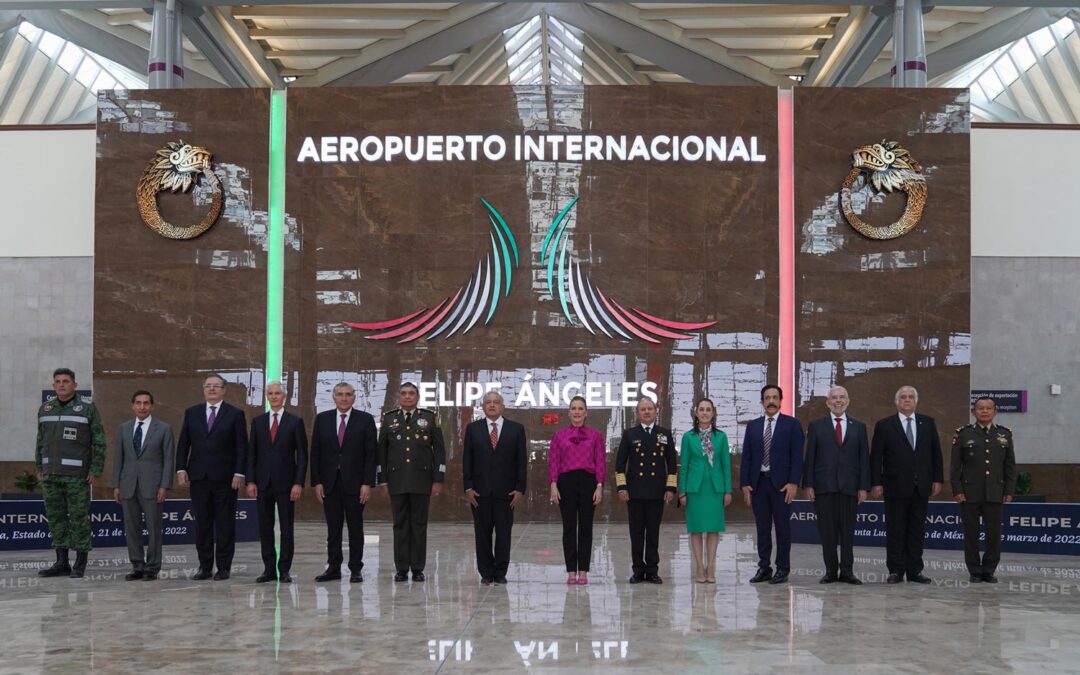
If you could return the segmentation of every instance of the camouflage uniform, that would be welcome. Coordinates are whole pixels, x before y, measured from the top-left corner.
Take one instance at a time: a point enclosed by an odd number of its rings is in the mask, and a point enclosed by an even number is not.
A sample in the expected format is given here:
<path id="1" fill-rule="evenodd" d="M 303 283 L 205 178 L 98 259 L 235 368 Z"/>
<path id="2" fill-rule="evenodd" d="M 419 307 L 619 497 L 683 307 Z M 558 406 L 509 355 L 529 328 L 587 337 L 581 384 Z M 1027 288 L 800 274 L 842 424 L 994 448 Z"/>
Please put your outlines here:
<path id="1" fill-rule="evenodd" d="M 91 548 L 91 533 L 89 519 L 91 487 L 87 482 L 88 475 L 100 476 L 103 472 L 107 442 L 100 415 L 95 406 L 76 395 L 65 404 L 56 399 L 42 405 L 38 413 L 39 420 L 35 456 L 37 471 L 44 474 L 43 487 L 46 514 L 53 539 L 52 548 L 88 552 Z"/>

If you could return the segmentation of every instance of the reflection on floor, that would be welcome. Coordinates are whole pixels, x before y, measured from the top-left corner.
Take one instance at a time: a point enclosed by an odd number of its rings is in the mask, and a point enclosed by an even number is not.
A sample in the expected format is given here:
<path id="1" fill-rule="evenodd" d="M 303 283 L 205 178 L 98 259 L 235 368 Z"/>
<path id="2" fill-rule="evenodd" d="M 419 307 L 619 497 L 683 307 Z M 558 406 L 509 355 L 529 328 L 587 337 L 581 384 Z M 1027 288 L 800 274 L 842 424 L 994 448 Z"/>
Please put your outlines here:
<path id="1" fill-rule="evenodd" d="M 590 586 L 566 586 L 558 524 L 517 524 L 508 586 L 481 587 L 475 572 L 471 526 L 452 524 L 432 525 L 426 583 L 393 583 L 391 532 L 388 523 L 369 523 L 364 583 L 314 584 L 313 577 L 322 571 L 324 531 L 319 523 L 299 523 L 292 585 L 254 584 L 261 567 L 257 543 L 238 544 L 232 580 L 193 582 L 194 548 L 166 547 L 165 578 L 155 582 L 126 582 L 126 551 L 121 548 L 94 550 L 85 580 L 43 579 L 34 574 L 52 556 L 47 552 L 0 553 L 0 672 L 228 672 L 323 671 L 401 673 L 539 668 L 633 670 L 666 672 L 769 672 L 789 665 L 800 671 L 946 672 L 1075 671 L 1080 655 L 1075 637 L 1080 629 L 1080 570 L 1073 558 L 1007 555 L 998 575 L 1002 583 L 969 585 L 960 552 L 928 552 L 927 574 L 935 583 L 886 586 L 883 550 L 856 549 L 856 572 L 865 586 L 818 585 L 822 569 L 818 547 L 794 546 L 791 583 L 750 586 L 757 559 L 750 525 L 737 524 L 721 538 L 715 586 L 692 583 L 687 535 L 670 524 L 661 532 L 661 586 L 626 584 L 629 567 L 628 535 L 623 524 L 597 526 Z"/>

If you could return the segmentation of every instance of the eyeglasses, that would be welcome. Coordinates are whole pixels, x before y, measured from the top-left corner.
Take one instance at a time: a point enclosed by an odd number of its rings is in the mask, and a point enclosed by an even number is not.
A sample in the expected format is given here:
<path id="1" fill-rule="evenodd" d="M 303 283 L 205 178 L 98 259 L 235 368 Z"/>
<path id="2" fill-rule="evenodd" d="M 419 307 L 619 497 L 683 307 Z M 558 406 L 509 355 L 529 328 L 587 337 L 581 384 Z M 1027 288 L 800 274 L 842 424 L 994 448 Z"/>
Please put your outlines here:
<path id="1" fill-rule="evenodd" d="M 219 389 L 223 389 L 225 385 L 215 384 L 204 384 L 203 387 L 205 389 L 212 389 L 210 390 Z"/>

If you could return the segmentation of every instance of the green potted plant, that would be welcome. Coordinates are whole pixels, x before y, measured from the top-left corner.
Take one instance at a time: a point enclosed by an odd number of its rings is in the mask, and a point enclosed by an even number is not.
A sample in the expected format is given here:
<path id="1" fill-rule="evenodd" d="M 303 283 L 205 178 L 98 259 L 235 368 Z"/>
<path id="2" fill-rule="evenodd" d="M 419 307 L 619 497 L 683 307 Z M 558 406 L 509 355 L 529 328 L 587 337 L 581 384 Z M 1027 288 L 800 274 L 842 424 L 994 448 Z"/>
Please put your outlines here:
<path id="1" fill-rule="evenodd" d="M 38 500 L 43 498 L 40 492 L 41 481 L 37 478 L 36 474 L 28 470 L 25 470 L 15 478 L 14 485 L 21 492 L 6 493 L 0 494 L 0 499 L 11 500 Z"/>
<path id="2" fill-rule="evenodd" d="M 1030 471 L 1022 471 L 1017 474 L 1015 493 L 1013 499 L 1014 502 L 1032 503 L 1046 503 L 1046 495 L 1033 494 L 1032 489 L 1033 477 Z"/>

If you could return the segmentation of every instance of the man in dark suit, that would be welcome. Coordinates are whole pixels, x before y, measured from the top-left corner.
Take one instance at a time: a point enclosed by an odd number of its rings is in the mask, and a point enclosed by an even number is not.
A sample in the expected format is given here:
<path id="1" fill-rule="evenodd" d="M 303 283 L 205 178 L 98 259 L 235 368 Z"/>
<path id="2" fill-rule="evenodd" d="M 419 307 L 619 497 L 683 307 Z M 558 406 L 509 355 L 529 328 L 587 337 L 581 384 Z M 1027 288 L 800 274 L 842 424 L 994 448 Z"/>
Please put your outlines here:
<path id="1" fill-rule="evenodd" d="M 398 398 L 399 406 L 383 414 L 378 443 L 378 463 L 384 484 L 384 492 L 389 493 L 393 515 L 395 582 L 407 581 L 410 570 L 414 581 L 421 582 L 425 580 L 427 525 L 431 498 L 440 494 L 446 469 L 443 433 L 439 426 L 437 413 L 433 410 L 417 407 L 419 393 L 415 384 L 406 381 L 399 389 Z"/>
<path id="2" fill-rule="evenodd" d="M 934 419 L 915 412 L 919 395 L 913 386 L 903 386 L 896 393 L 894 399 L 898 413 L 878 421 L 875 426 L 870 457 L 873 499 L 885 497 L 885 519 L 886 523 L 888 584 L 902 583 L 906 573 L 907 581 L 926 584 L 932 581 L 922 574 L 926 516 L 929 498 L 938 494 L 943 482 L 943 463 L 941 447 Z"/>
<path id="3" fill-rule="evenodd" d="M 186 409 L 176 452 L 176 467 L 180 486 L 190 486 L 191 501 L 196 527 L 196 544 L 200 568 L 192 578 L 196 580 L 210 579 L 215 560 L 218 569 L 213 575 L 214 580 L 229 579 L 235 546 L 236 491 L 243 486 L 248 446 L 245 415 L 242 411 L 224 401 L 226 382 L 221 376 L 214 374 L 205 378 L 203 385 L 204 402 Z"/>
<path id="4" fill-rule="evenodd" d="M 658 573 L 659 559 L 658 546 L 659 530 L 665 504 L 671 503 L 677 489 L 678 465 L 671 431 L 656 424 L 657 406 L 651 399 L 641 398 L 636 407 L 638 423 L 623 432 L 616 459 L 616 486 L 620 500 L 627 503 L 631 545 L 632 572 L 629 583 L 634 584 L 645 582 L 661 584 L 662 580 Z"/>
<path id="5" fill-rule="evenodd" d="M 256 579 L 257 584 L 277 580 L 283 583 L 291 583 L 290 571 L 294 550 L 294 508 L 301 495 L 307 469 L 308 456 L 306 432 L 303 418 L 285 411 L 284 406 L 287 394 L 280 382 L 272 381 L 266 385 L 266 397 L 271 410 L 254 418 L 251 427 L 250 449 L 246 476 L 248 496 L 256 499 L 263 571 Z M 276 509 L 280 528 L 280 554 L 275 556 L 274 514 Z"/>
<path id="6" fill-rule="evenodd" d="M 868 443 L 866 425 L 846 415 L 849 399 L 847 389 L 835 385 L 828 393 L 827 402 L 831 414 L 810 423 L 807 435 L 807 448 L 803 476 L 808 498 L 814 503 L 823 550 L 826 572 L 820 583 L 826 584 L 838 581 L 857 585 L 862 583 L 853 573 L 853 550 L 857 508 L 866 498 L 871 481 Z M 839 561 L 837 555 L 837 544 L 841 547 Z"/>
<path id="7" fill-rule="evenodd" d="M 758 571 L 749 582 L 778 584 L 787 581 L 790 568 L 790 507 L 802 478 L 804 435 L 801 425 L 797 419 L 781 413 L 782 389 L 776 385 L 768 384 L 761 389 L 761 402 L 765 414 L 749 423 L 745 430 L 740 471 L 740 483 L 746 504 L 752 507 L 757 527 Z M 776 534 L 776 575 L 771 572 L 772 530 L 775 526 Z"/>
<path id="8" fill-rule="evenodd" d="M 476 545 L 477 564 L 482 585 L 507 583 L 506 575 L 509 564 L 514 509 L 522 502 L 526 487 L 527 467 L 526 437 L 524 425 L 502 417 L 505 406 L 502 395 L 495 391 L 489 391 L 484 395 L 482 404 L 485 418 L 471 423 L 465 429 L 463 451 L 463 474 L 465 494 L 472 508 Z M 494 548 L 492 535 L 494 529 Z"/>
<path id="9" fill-rule="evenodd" d="M 373 416 L 352 407 L 355 400 L 355 389 L 343 381 L 333 388 L 334 410 L 323 411 L 316 416 L 310 445 L 311 467 L 311 479 L 318 499 L 323 505 L 328 530 L 326 570 L 314 579 L 318 582 L 341 580 L 342 544 L 342 527 L 347 523 L 349 538 L 349 555 L 350 583 L 362 582 L 364 536 L 363 531 L 363 510 L 376 479 L 377 432 Z"/>
<path id="10" fill-rule="evenodd" d="M 133 570 L 125 576 L 126 580 L 157 580 L 161 567 L 163 526 L 162 512 L 168 489 L 172 487 L 176 445 L 171 427 L 163 421 L 152 417 L 154 403 L 153 394 L 144 390 L 137 390 L 132 397 L 132 409 L 136 417 L 121 424 L 116 437 L 113 469 L 114 499 L 123 506 L 126 541 Z M 147 548 L 144 553 L 143 542 L 144 517 L 149 539 Z"/>

